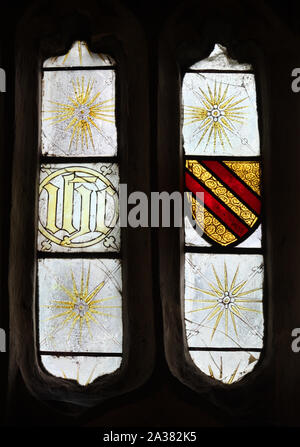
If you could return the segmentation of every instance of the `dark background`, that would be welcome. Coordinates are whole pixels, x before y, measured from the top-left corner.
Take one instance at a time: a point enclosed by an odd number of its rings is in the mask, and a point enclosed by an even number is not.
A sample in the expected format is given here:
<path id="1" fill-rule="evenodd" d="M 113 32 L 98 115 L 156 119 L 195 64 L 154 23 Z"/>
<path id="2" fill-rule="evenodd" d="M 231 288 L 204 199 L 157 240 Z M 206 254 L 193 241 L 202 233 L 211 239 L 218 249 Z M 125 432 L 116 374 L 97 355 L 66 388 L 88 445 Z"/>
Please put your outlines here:
<path id="1" fill-rule="evenodd" d="M 90 410 L 78 420 L 60 414 L 35 400 L 22 384 L 15 392 L 18 396 L 17 403 L 9 417 L 5 419 L 6 407 L 8 353 L 0 353 L 0 400 L 1 420 L 4 425 L 28 426 L 63 425 L 114 426 L 211 426 L 265 424 L 278 425 L 285 424 L 298 425 L 296 414 L 283 414 L 279 417 L 273 417 L 272 400 L 269 401 L 270 411 L 262 421 L 258 420 L 255 413 L 251 412 L 238 419 L 216 407 L 205 398 L 200 398 L 174 378 L 170 372 L 165 360 L 162 338 L 163 331 L 159 284 L 159 274 L 156 260 L 158 255 L 158 243 L 156 231 L 152 230 L 153 282 L 153 295 L 155 302 L 156 331 L 158 339 L 155 369 L 153 375 L 143 387 L 126 395 L 112 399 L 98 407 Z M 33 2 L 27 1 L 18 3 L 5 1 L 1 3 L 0 48 L 0 66 L 5 69 L 7 80 L 7 93 L 0 93 L 0 146 L 4 148 L 0 156 L 1 214 L 0 226 L 1 236 L 0 240 L 1 258 L 0 285 L 1 289 L 0 314 L 0 325 L 9 335 L 8 318 L 8 286 L 7 282 L 9 249 L 9 223 L 11 198 L 12 166 L 12 158 L 14 143 L 14 117 L 15 113 L 14 100 L 15 48 L 15 34 L 18 23 L 25 11 Z M 166 20 L 185 1 L 173 0 L 168 1 L 160 0 L 143 1 L 133 0 L 120 1 L 133 13 L 141 24 L 148 42 L 150 87 L 149 92 L 151 115 L 152 143 L 151 190 L 157 192 L 156 159 L 156 136 L 157 104 L 156 95 L 158 83 L 158 64 L 157 60 L 159 36 Z M 274 14 L 280 18 L 290 32 L 300 35 L 300 0 L 270 1 L 265 2 L 239 1 L 250 10 L 252 4 L 266 4 Z M 299 52 L 299 67 L 300 65 L 300 49 L 296 46 L 293 51 Z M 289 67 L 286 75 L 291 76 Z M 273 405 L 280 405 L 277 400 Z"/>

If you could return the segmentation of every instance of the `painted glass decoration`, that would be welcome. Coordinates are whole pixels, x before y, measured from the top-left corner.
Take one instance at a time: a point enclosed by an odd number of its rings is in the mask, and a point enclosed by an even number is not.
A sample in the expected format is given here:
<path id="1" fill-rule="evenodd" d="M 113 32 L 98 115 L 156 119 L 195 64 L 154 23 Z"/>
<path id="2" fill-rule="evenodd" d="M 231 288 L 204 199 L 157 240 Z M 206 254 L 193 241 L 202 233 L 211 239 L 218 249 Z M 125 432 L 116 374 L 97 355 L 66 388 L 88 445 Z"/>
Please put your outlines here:
<path id="1" fill-rule="evenodd" d="M 66 55 L 46 60 L 43 66 L 42 101 L 42 132 L 41 136 L 42 154 L 53 156 L 82 156 L 86 157 L 93 156 L 114 156 L 117 152 L 117 133 L 115 119 L 115 75 L 114 62 L 108 56 L 101 54 L 95 54 L 90 52 L 85 42 L 75 42 Z"/>
<path id="2" fill-rule="evenodd" d="M 259 358 L 263 345 L 264 330 L 263 295 L 264 262 L 262 248 L 261 199 L 261 164 L 255 77 L 251 65 L 239 63 L 228 56 L 226 48 L 217 43 L 208 58 L 193 65 L 184 75 L 182 87 L 183 117 L 183 143 L 185 154 L 185 182 L 189 211 L 185 217 L 185 319 L 186 335 L 191 358 L 201 371 L 213 378 L 227 384 L 231 384 L 239 380 L 253 369 Z"/>
<path id="3" fill-rule="evenodd" d="M 39 223 L 38 248 L 42 251 L 57 252 L 94 251 L 92 252 L 120 251 L 120 231 L 118 223 L 119 212 L 118 195 L 119 173 L 117 163 L 77 164 L 56 164 L 41 165 L 39 199 Z"/>
<path id="4" fill-rule="evenodd" d="M 74 42 L 67 54 L 48 59 L 43 63 L 39 203 L 39 214 L 37 244 L 38 255 L 37 320 L 37 347 L 42 365 L 52 375 L 65 379 L 76 380 L 81 386 L 86 386 L 102 375 L 112 373 L 120 367 L 122 359 L 123 327 L 122 318 L 122 266 L 120 256 L 121 242 L 120 238 L 118 193 L 119 187 L 119 165 L 117 161 L 117 130 L 115 118 L 115 62 L 107 55 L 91 53 L 85 42 Z"/>
<path id="5" fill-rule="evenodd" d="M 122 350 L 121 286 L 121 265 L 118 259 L 40 259 L 38 268 L 39 278 L 39 324 L 40 328 L 39 343 L 41 351 L 72 352 L 116 352 L 121 354 Z"/>

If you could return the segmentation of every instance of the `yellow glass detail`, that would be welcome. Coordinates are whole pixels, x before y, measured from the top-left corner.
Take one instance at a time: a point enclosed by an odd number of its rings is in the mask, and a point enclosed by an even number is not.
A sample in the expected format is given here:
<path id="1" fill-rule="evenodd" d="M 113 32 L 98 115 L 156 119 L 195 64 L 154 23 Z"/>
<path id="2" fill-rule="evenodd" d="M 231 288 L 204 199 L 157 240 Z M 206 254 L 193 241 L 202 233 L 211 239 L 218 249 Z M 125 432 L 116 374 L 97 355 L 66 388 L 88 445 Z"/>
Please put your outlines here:
<path id="1" fill-rule="evenodd" d="M 231 278 L 229 277 L 226 262 L 224 262 L 224 279 L 222 280 L 217 273 L 216 267 L 212 265 L 212 272 L 216 281 L 214 284 L 208 281 L 209 290 L 202 289 L 191 286 L 188 287 L 197 291 L 203 298 L 188 299 L 198 303 L 203 303 L 205 307 L 200 307 L 196 309 L 189 311 L 188 314 L 197 312 L 208 311 L 204 319 L 200 320 L 202 325 L 204 322 L 214 320 L 214 326 L 212 327 L 210 340 L 212 341 L 222 319 L 225 321 L 225 336 L 228 336 L 229 323 L 233 327 L 235 335 L 238 341 L 238 327 L 236 319 L 241 319 L 251 330 L 252 326 L 245 318 L 245 312 L 256 313 L 262 314 L 262 310 L 256 308 L 256 304 L 262 305 L 262 297 L 256 298 L 248 297 L 254 292 L 259 292 L 258 295 L 261 294 L 262 287 L 256 287 L 253 289 L 245 289 L 249 282 L 257 272 L 253 272 L 249 277 L 243 280 L 237 280 L 239 271 L 239 264 Z M 259 267 L 258 271 L 263 268 Z"/>
<path id="2" fill-rule="evenodd" d="M 214 151 L 218 140 L 224 149 L 226 143 L 232 148 L 229 136 L 231 133 L 235 134 L 234 123 L 243 124 L 245 119 L 245 110 L 248 106 L 243 104 L 247 97 L 238 100 L 236 95 L 228 95 L 229 84 L 223 89 L 222 84 L 215 81 L 213 92 L 208 83 L 206 92 L 199 87 L 199 97 L 202 103 L 203 107 L 193 106 L 185 106 L 184 119 L 184 125 L 199 122 L 199 126 L 198 130 L 199 136 L 197 147 L 201 144 L 206 134 L 208 133 L 206 147 L 212 143 Z"/>
<path id="3" fill-rule="evenodd" d="M 59 288 L 68 298 L 61 298 L 59 293 L 59 298 L 51 301 L 51 304 L 46 305 L 47 308 L 62 311 L 57 314 L 49 318 L 49 320 L 60 319 L 61 321 L 60 325 L 55 330 L 55 334 L 60 328 L 69 327 L 68 338 L 70 338 L 76 325 L 78 325 L 80 337 L 79 342 L 82 343 L 82 332 L 83 326 L 87 327 L 90 337 L 93 338 L 91 327 L 92 324 L 101 325 L 95 317 L 98 315 L 114 317 L 110 312 L 113 309 L 121 308 L 122 306 L 106 304 L 107 301 L 117 298 L 118 297 L 107 297 L 96 299 L 98 295 L 105 283 L 104 281 L 100 282 L 92 291 L 89 291 L 90 268 L 89 268 L 85 280 L 83 268 L 82 269 L 80 284 L 76 284 L 76 280 L 72 271 L 70 272 L 72 280 L 73 288 L 70 289 L 59 283 Z M 53 336 L 52 332 L 49 336 L 49 337 Z"/>
<path id="4" fill-rule="evenodd" d="M 214 366 L 216 366 L 219 372 L 218 376 L 213 372 L 212 365 L 208 363 L 208 368 L 210 377 L 217 380 L 223 381 L 224 383 L 231 384 L 235 381 L 240 366 L 240 362 L 238 362 L 232 373 L 231 373 L 229 377 L 224 377 L 223 372 L 223 359 L 221 355 L 219 365 L 213 357 L 211 352 L 210 354 L 214 363 Z M 254 354 L 249 353 L 248 366 L 252 364 L 257 362 L 257 358 L 252 355 Z"/>
<path id="5" fill-rule="evenodd" d="M 116 190 L 108 179 L 104 175 L 93 169 L 82 167 L 67 167 L 52 172 L 48 170 L 49 175 L 41 182 L 39 190 L 40 195 L 45 188 L 48 198 L 46 223 L 44 227 L 40 220 L 39 227 L 39 231 L 48 239 L 56 244 L 73 248 L 87 247 L 98 243 L 108 236 L 115 226 L 117 222 L 119 214 L 118 207 L 118 196 Z M 97 226 L 95 230 L 97 234 L 93 233 L 90 227 L 90 210 L 92 190 L 87 187 L 90 185 L 97 189 L 96 181 L 100 179 L 103 185 L 101 191 L 97 191 Z M 59 229 L 57 225 L 58 220 L 58 209 L 57 204 L 59 188 L 54 187 L 50 182 L 59 177 L 63 179 L 62 193 L 63 197 L 62 208 L 61 212 L 62 216 L 62 223 Z M 74 205 L 74 191 L 81 196 L 80 219 L 80 227 L 76 229 L 73 225 Z M 105 224 L 105 193 L 113 198 L 114 204 L 113 214 L 108 228 Z M 76 239 L 89 233 L 93 234 L 90 240 L 80 242 L 76 242 Z M 60 230 L 64 230 L 67 234 L 60 238 L 55 234 Z"/>
<path id="6" fill-rule="evenodd" d="M 237 240 L 236 236 L 231 233 L 225 226 L 206 209 L 205 209 L 201 203 L 193 197 L 191 193 L 187 193 L 188 200 L 190 200 L 193 219 L 196 220 L 197 224 L 204 232 L 208 236 L 214 241 L 223 246 L 226 246 L 233 243 Z"/>
<path id="7" fill-rule="evenodd" d="M 245 161 L 224 161 L 224 163 L 253 190 L 260 196 L 260 175 L 261 177 L 260 162 L 249 161 L 243 162 Z"/>
<path id="8" fill-rule="evenodd" d="M 90 79 L 86 82 L 84 76 L 72 81 L 73 89 L 73 96 L 68 98 L 69 103 L 63 103 L 55 101 L 48 101 L 53 104 L 53 110 L 45 110 L 45 113 L 52 113 L 53 115 L 43 120 L 51 120 L 53 125 L 66 121 L 71 120 L 65 130 L 71 129 L 72 132 L 70 137 L 69 150 L 74 142 L 77 148 L 80 141 L 82 150 L 89 145 L 89 141 L 95 151 L 94 142 L 91 129 L 93 127 L 98 130 L 101 135 L 101 130 L 97 124 L 97 120 L 107 121 L 114 124 L 114 106 L 112 98 L 104 101 L 99 101 L 101 92 L 97 92 L 93 97 L 91 94 L 94 83 L 94 81 Z"/>
<path id="9" fill-rule="evenodd" d="M 91 58 L 93 58 L 93 56 L 98 56 L 102 62 L 103 61 L 105 65 L 112 64 L 113 64 L 113 60 L 107 55 L 105 55 L 101 53 L 93 54 L 89 49 L 88 45 L 83 41 L 76 41 L 72 46 L 63 58 L 61 65 L 63 66 L 68 62 L 68 58 L 72 52 L 75 56 L 75 52 L 77 55 L 77 65 L 82 66 L 83 64 L 83 53 L 88 53 Z M 50 59 L 53 64 L 57 61 L 59 56 L 55 56 L 51 58 Z"/>

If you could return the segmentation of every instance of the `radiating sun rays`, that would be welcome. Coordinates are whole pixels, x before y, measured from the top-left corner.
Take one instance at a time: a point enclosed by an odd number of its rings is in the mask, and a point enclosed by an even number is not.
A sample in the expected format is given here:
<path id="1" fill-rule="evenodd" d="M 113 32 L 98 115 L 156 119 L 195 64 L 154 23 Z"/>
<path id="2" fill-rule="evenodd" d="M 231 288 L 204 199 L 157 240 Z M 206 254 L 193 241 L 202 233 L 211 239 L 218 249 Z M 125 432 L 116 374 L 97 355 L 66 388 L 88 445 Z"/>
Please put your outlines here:
<path id="1" fill-rule="evenodd" d="M 73 273 L 71 270 L 72 288 L 68 288 L 62 284 L 59 284 L 59 289 L 63 292 L 64 296 L 58 298 L 51 301 L 51 304 L 43 306 L 54 311 L 59 311 L 54 315 L 46 320 L 57 320 L 59 323 L 48 336 L 50 338 L 59 331 L 67 327 L 68 329 L 67 339 L 69 340 L 76 328 L 77 335 L 79 333 L 79 344 L 82 345 L 82 338 L 83 330 L 87 328 L 90 338 L 93 338 L 92 329 L 92 324 L 100 325 L 97 317 L 101 316 L 116 317 L 111 312 L 112 309 L 121 309 L 120 305 L 106 305 L 107 301 L 119 298 L 116 296 L 105 297 L 96 299 L 103 287 L 105 283 L 104 281 L 100 282 L 92 291 L 89 291 L 90 267 L 89 267 L 85 280 L 83 268 L 81 275 L 79 288 Z M 104 329 L 102 324 L 100 328 Z"/>
<path id="2" fill-rule="evenodd" d="M 208 366 L 209 374 L 211 378 L 215 379 L 220 380 L 228 384 L 231 384 L 234 380 L 235 378 L 240 365 L 240 362 L 238 363 L 236 367 L 233 371 L 229 378 L 223 376 L 223 359 L 221 355 L 220 359 L 220 363 L 218 366 L 216 363 L 219 373 L 218 375 L 214 373 L 211 365 L 209 363 Z"/>
<path id="3" fill-rule="evenodd" d="M 95 364 L 93 368 L 91 370 L 89 375 L 87 379 L 83 381 L 80 377 L 80 367 L 81 366 L 77 365 L 76 372 L 76 382 L 81 385 L 86 386 L 90 384 L 93 380 L 92 381 L 96 368 L 97 368 L 97 364 Z M 65 370 L 61 370 L 62 376 L 65 379 L 75 379 L 72 377 L 68 377 L 68 375 L 63 371 Z"/>
<path id="4" fill-rule="evenodd" d="M 247 312 L 254 313 L 263 313 L 254 306 L 263 302 L 261 297 L 253 297 L 253 293 L 257 292 L 263 288 L 260 287 L 246 290 L 246 286 L 258 270 L 252 272 L 248 278 L 241 281 L 237 281 L 238 277 L 239 267 L 238 265 L 231 280 L 228 275 L 226 263 L 224 261 L 224 278 L 222 282 L 216 271 L 214 265 L 212 265 L 212 271 L 215 281 L 211 281 L 198 271 L 206 282 L 208 287 L 207 291 L 193 286 L 187 286 L 194 290 L 199 294 L 199 298 L 190 299 L 186 297 L 186 301 L 190 301 L 201 304 L 201 307 L 188 311 L 187 314 L 202 312 L 206 312 L 206 316 L 197 324 L 202 325 L 211 321 L 214 321 L 211 334 L 211 341 L 222 321 L 224 321 L 225 329 L 224 333 L 228 338 L 229 324 L 233 327 L 236 338 L 238 339 L 237 320 L 238 319 L 248 326 L 252 331 L 257 332 L 248 321 L 245 315 Z"/>
<path id="5" fill-rule="evenodd" d="M 64 122 L 67 124 L 64 130 L 70 132 L 70 136 L 69 151 L 74 143 L 77 151 L 79 142 L 81 145 L 81 149 L 88 148 L 90 143 L 94 151 L 95 149 L 93 134 L 93 130 L 99 131 L 102 136 L 102 131 L 98 122 L 107 122 L 114 123 L 114 108 L 113 99 L 109 99 L 102 101 L 98 101 L 101 97 L 101 91 L 92 95 L 94 85 L 94 81 L 89 79 L 86 83 L 84 76 L 72 81 L 73 91 L 73 96 L 68 96 L 68 102 L 64 103 L 51 100 L 47 101 L 53 105 L 53 109 L 43 111 L 53 115 L 43 119 L 48 120 L 54 125 Z"/>
<path id="6" fill-rule="evenodd" d="M 233 370 L 231 374 L 225 374 L 224 371 L 223 362 L 223 358 L 224 357 L 220 356 L 219 362 L 215 360 L 211 353 L 210 354 L 211 360 L 216 370 L 216 372 L 214 372 L 211 364 L 208 364 L 208 368 L 209 374 L 211 378 L 219 380 L 227 384 L 230 384 L 236 381 L 237 376 L 238 372 L 244 374 L 245 370 L 252 364 L 255 364 L 258 360 L 253 354 L 249 353 L 249 355 L 247 363 L 242 370 L 243 371 L 239 371 L 241 363 L 241 360 L 237 362 L 236 366 Z"/>
<path id="7" fill-rule="evenodd" d="M 224 89 L 221 82 L 218 86 L 215 80 L 213 91 L 207 83 L 207 93 L 199 87 L 199 96 L 202 106 L 184 106 L 184 125 L 195 123 L 200 123 L 194 135 L 199 135 L 197 147 L 206 139 L 205 150 L 210 143 L 212 143 L 214 153 L 218 142 L 224 150 L 226 143 L 232 148 L 230 137 L 231 134 L 236 134 L 235 123 L 243 124 L 245 120 L 245 110 L 248 106 L 243 102 L 248 98 L 237 99 L 238 95 L 228 95 L 229 84 Z"/>
<path id="8" fill-rule="evenodd" d="M 78 57 L 80 67 L 82 64 L 82 55 L 83 49 L 86 49 L 91 57 L 91 53 L 88 47 L 85 42 L 77 41 L 77 45 Z M 65 64 L 72 50 L 74 51 L 72 46 L 69 51 L 66 53 L 62 62 L 63 66 Z M 75 47 L 76 45 L 76 44 L 74 45 Z"/>

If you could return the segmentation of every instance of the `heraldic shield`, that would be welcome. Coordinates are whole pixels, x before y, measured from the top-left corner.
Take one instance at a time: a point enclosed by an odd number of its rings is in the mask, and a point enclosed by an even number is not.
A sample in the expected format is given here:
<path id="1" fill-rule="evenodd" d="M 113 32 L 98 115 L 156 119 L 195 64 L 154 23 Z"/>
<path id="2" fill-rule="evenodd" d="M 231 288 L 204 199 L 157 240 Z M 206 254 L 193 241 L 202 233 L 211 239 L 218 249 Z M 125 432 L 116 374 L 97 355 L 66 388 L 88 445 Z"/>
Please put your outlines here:
<path id="1" fill-rule="evenodd" d="M 231 161 L 211 159 L 186 159 L 185 182 L 190 213 L 190 217 L 196 222 L 196 229 L 200 230 L 203 238 L 213 245 L 230 246 L 237 245 L 252 234 L 260 223 L 261 206 L 260 189 L 260 161 L 237 160 Z"/>

